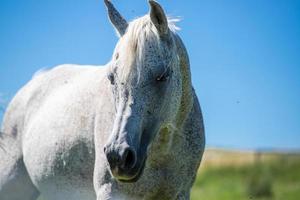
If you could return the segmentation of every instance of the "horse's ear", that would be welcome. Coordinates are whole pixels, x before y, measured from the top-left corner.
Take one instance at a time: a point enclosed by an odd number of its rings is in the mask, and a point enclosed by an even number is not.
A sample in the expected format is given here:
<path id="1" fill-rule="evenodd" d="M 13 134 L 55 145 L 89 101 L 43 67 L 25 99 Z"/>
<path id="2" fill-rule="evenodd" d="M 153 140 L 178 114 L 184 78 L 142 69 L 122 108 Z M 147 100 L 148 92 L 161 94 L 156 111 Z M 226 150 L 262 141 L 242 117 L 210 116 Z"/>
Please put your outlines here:
<path id="1" fill-rule="evenodd" d="M 168 33 L 168 21 L 163 9 L 157 2 L 153 0 L 149 0 L 150 8 L 151 6 L 150 13 L 150 17 L 152 22 L 155 26 L 161 35 L 164 35 Z"/>
<path id="2" fill-rule="evenodd" d="M 128 24 L 127 22 L 116 9 L 113 5 L 110 0 L 104 0 L 104 2 L 106 6 L 108 11 L 108 15 L 111 22 L 117 31 L 117 33 L 121 36 L 123 36 L 125 33 L 128 26 Z"/>

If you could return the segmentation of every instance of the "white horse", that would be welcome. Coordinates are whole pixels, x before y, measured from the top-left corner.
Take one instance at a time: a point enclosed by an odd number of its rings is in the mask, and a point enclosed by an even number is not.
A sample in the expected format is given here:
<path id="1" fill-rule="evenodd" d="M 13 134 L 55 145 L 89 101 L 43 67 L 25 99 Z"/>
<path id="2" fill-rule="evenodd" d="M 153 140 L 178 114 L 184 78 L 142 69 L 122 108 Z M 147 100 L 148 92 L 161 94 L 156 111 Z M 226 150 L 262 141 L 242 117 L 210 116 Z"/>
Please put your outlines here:
<path id="1" fill-rule="evenodd" d="M 191 84 L 191 76 L 187 52 L 181 40 L 168 20 L 162 8 L 157 2 L 150 0 L 150 13 L 127 24 L 109 0 L 105 0 L 110 19 L 120 36 L 111 61 L 103 67 L 93 66 L 62 65 L 36 76 L 17 93 L 6 111 L 0 136 L 0 200 L 35 200 L 39 195 L 48 200 L 114 200 L 118 199 L 127 200 L 141 199 L 150 200 L 159 200 L 189 199 L 190 193 L 204 149 L 204 130 L 201 112 L 197 98 Z"/>

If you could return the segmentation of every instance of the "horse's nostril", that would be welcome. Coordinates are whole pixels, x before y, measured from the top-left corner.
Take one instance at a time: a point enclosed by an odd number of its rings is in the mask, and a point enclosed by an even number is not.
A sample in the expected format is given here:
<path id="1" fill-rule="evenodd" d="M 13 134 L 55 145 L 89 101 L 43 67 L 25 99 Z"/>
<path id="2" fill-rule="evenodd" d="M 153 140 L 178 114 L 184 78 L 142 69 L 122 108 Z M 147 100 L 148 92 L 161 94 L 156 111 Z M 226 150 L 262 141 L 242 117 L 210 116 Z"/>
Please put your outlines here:
<path id="1" fill-rule="evenodd" d="M 124 171 L 131 170 L 136 164 L 137 158 L 136 153 L 132 148 L 128 147 L 126 147 L 122 152 L 118 151 L 110 149 L 111 148 L 104 147 L 104 150 L 106 157 L 111 169 L 115 169 L 117 167 L 122 170 Z"/>
<path id="2" fill-rule="evenodd" d="M 134 150 L 130 148 L 126 148 L 122 157 L 122 168 L 127 169 L 131 169 L 135 166 L 137 158 L 136 159 L 136 154 Z"/>
<path id="3" fill-rule="evenodd" d="M 107 160 L 111 168 L 113 169 L 119 165 L 120 161 L 120 157 L 118 153 L 107 148 L 104 149 L 105 153 L 105 154 L 107 158 Z"/>

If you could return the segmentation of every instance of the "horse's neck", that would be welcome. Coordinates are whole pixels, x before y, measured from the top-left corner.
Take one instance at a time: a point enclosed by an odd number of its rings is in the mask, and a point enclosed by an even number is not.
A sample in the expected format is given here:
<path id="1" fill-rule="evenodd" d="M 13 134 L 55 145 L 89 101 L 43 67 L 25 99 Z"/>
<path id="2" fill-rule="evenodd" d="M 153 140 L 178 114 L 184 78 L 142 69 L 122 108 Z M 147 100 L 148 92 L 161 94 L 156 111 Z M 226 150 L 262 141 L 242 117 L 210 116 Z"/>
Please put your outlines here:
<path id="1" fill-rule="evenodd" d="M 180 107 L 177 114 L 176 119 L 176 127 L 179 128 L 183 127 L 185 121 L 186 121 L 187 117 L 191 110 L 193 105 L 193 91 L 191 82 L 191 78 L 190 65 L 188 55 L 185 47 L 179 36 L 175 35 L 175 39 L 179 56 L 180 62 L 180 67 L 182 79 L 182 93 Z"/>

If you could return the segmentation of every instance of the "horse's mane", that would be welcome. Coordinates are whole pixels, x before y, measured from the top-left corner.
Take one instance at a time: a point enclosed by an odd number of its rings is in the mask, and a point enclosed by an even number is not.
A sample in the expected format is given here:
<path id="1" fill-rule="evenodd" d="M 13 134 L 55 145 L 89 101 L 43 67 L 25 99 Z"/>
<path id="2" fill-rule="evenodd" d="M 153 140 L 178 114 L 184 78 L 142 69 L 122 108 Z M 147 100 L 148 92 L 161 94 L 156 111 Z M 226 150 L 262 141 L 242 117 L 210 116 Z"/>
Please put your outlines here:
<path id="1" fill-rule="evenodd" d="M 162 51 L 160 43 L 160 37 L 158 32 L 156 28 L 152 23 L 149 14 L 144 16 L 136 19 L 130 22 L 126 31 L 126 34 L 124 38 L 126 41 L 126 49 L 123 50 L 127 52 L 126 57 L 124 60 L 130 63 L 134 62 L 138 63 L 137 67 L 137 73 L 140 74 L 141 69 L 138 67 L 143 66 L 143 56 L 145 52 L 145 43 L 149 43 L 153 44 L 154 51 L 158 52 Z M 172 18 L 168 17 L 168 25 L 172 36 L 176 31 L 181 30 L 175 24 L 180 20 L 177 18 Z M 127 75 L 130 69 L 124 67 L 122 75 Z"/>
<path id="2" fill-rule="evenodd" d="M 142 32 L 148 33 L 151 32 L 158 36 L 158 34 L 157 29 L 153 25 L 152 23 L 149 15 L 145 15 L 145 16 L 138 18 L 130 22 L 128 28 L 127 27 L 126 33 L 132 33 L 129 35 L 136 36 Z M 176 33 L 176 32 L 181 29 L 175 24 L 181 20 L 178 18 L 169 17 L 167 18 L 168 22 L 168 25 L 171 32 Z M 149 36 L 149 33 L 148 35 L 145 36 Z"/>

